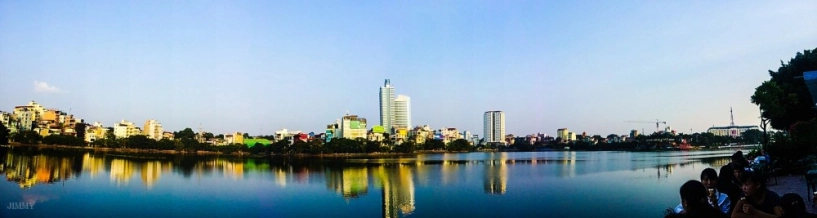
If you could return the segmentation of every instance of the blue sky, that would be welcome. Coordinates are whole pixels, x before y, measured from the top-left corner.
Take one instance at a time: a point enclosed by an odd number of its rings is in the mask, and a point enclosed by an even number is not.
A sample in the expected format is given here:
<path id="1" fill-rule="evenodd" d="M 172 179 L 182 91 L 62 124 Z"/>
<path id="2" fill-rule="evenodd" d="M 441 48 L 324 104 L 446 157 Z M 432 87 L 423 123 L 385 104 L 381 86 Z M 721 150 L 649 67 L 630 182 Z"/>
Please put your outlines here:
<path id="1" fill-rule="evenodd" d="M 591 134 L 624 134 L 633 129 L 654 130 L 654 124 L 627 123 L 623 121 L 662 119 L 679 132 L 698 132 L 714 125 L 729 125 L 729 108 L 733 106 L 737 125 L 758 125 L 759 111 L 749 100 L 755 88 L 768 78 L 767 70 L 774 69 L 800 51 L 817 48 L 816 1 L 677 1 L 335 1 L 0 1 L 0 94 L 0 110 L 8 111 L 33 99 L 47 107 L 68 110 L 89 122 L 99 121 L 108 126 L 124 118 L 142 125 L 146 119 L 158 119 L 170 132 L 189 127 L 220 133 L 237 131 L 268 135 L 281 128 L 319 132 L 347 111 L 368 118 L 371 125 L 379 123 L 378 88 L 389 78 L 397 93 L 411 96 L 413 125 L 428 124 L 434 128 L 453 127 L 482 134 L 482 114 L 489 110 L 505 110 L 507 133 L 522 135 L 540 132 L 554 135 L 558 127 Z"/>

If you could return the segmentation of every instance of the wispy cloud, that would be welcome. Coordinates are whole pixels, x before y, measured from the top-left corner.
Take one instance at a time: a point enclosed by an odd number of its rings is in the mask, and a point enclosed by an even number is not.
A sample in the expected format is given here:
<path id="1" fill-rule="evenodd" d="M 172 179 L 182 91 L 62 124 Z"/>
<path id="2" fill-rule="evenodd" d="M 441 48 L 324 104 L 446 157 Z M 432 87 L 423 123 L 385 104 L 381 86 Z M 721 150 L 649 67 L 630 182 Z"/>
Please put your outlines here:
<path id="1" fill-rule="evenodd" d="M 34 92 L 37 93 L 60 93 L 64 92 L 63 90 L 55 86 L 49 84 L 45 82 L 38 81 L 34 81 Z"/>

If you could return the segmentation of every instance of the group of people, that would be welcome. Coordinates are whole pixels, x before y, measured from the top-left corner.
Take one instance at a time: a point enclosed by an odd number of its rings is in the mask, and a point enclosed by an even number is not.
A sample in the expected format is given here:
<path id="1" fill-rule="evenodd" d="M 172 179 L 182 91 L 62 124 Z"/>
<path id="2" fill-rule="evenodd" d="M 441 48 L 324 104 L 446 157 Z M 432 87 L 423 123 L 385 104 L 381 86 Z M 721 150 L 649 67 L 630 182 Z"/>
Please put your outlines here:
<path id="1" fill-rule="evenodd" d="M 782 196 L 766 188 L 766 179 L 762 173 L 752 171 L 750 162 L 743 157 L 743 152 L 739 151 L 732 155 L 730 163 L 720 168 L 719 174 L 712 168 L 705 169 L 701 172 L 700 181 L 691 180 L 683 184 L 680 189 L 681 204 L 674 208 L 666 217 L 731 217 L 735 218 L 746 217 L 817 217 L 817 215 L 808 213 L 803 198 L 795 193 L 788 193 Z M 762 159 L 769 160 L 768 155 Z"/>

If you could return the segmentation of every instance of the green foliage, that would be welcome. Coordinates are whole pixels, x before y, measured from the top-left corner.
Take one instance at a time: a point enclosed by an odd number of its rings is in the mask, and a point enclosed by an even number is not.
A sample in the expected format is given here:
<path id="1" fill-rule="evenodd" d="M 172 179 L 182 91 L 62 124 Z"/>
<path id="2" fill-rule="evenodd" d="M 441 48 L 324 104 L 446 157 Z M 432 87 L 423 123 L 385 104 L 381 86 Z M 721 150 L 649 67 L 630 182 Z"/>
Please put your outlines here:
<path id="1" fill-rule="evenodd" d="M 470 144 L 467 140 L 463 139 L 459 139 L 449 142 L 446 149 L 449 151 L 455 151 L 460 152 L 465 151 L 469 151 L 473 150 L 474 147 L 470 145 Z"/>
<path id="2" fill-rule="evenodd" d="M 127 138 L 126 143 L 126 148 L 147 149 L 159 149 L 158 143 L 155 140 L 144 135 L 135 135 Z"/>
<path id="3" fill-rule="evenodd" d="M 9 140 L 9 136 L 10 130 L 2 123 L 0 123 L 0 145 L 3 145 L 8 144 Z"/>
<path id="4" fill-rule="evenodd" d="M 59 145 L 78 146 L 82 146 L 84 145 L 84 141 L 74 136 L 64 135 L 48 135 L 42 139 L 42 143 L 44 144 L 53 145 Z"/>
<path id="5" fill-rule="evenodd" d="M 205 140 L 209 140 L 214 138 L 215 136 L 214 137 L 213 133 L 207 132 L 203 134 L 203 138 L 204 136 Z"/>
<path id="6" fill-rule="evenodd" d="M 16 133 L 11 135 L 11 139 L 15 142 L 17 142 L 23 144 L 35 144 L 39 143 L 42 138 L 42 136 L 38 133 L 34 131 L 24 131 Z"/>
<path id="7" fill-rule="evenodd" d="M 751 144 L 759 144 L 763 138 L 764 133 L 759 130 L 753 129 L 745 131 L 741 134 L 741 138 L 742 138 L 744 142 Z"/>
<path id="8" fill-rule="evenodd" d="M 758 105 L 762 112 L 762 116 L 771 120 L 771 126 L 776 129 L 783 130 L 789 130 L 796 122 L 812 120 L 815 116 L 810 94 L 802 78 L 804 72 L 813 70 L 817 70 L 817 47 L 813 50 L 806 50 L 802 53 L 798 52 L 788 63 L 781 62 L 781 67 L 776 71 L 769 71 L 771 79 L 758 87 L 755 93 L 751 98 L 752 102 Z"/>
<path id="9" fill-rule="evenodd" d="M 174 133 L 174 138 L 177 139 L 195 139 L 196 134 L 195 133 L 191 128 L 186 128 L 181 131 L 175 132 Z"/>
<path id="10" fill-rule="evenodd" d="M 426 141 L 424 146 L 425 150 L 441 150 L 445 148 L 445 144 L 442 140 L 438 140 L 434 139 L 435 140 L 428 140 Z"/>
<path id="11" fill-rule="evenodd" d="M 417 146 L 416 146 L 414 142 L 410 141 L 408 141 L 394 146 L 394 151 L 400 153 L 411 153 L 415 152 Z"/>

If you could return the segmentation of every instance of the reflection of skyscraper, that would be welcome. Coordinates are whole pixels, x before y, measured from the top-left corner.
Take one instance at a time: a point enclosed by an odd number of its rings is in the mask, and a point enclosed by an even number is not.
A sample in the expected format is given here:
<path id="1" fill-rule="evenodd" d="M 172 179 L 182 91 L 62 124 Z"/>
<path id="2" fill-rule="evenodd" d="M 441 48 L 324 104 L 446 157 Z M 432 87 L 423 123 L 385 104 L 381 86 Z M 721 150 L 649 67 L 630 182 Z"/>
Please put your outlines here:
<path id="1" fill-rule="evenodd" d="M 124 183 L 126 186 L 130 179 L 133 175 L 133 169 L 134 167 L 132 162 L 127 160 L 119 159 L 113 159 L 111 163 L 110 178 L 111 182 L 115 182 L 118 185 Z"/>
<path id="2" fill-rule="evenodd" d="M 342 169 L 328 169 L 327 176 L 327 187 L 341 194 L 345 198 L 354 198 L 368 193 L 368 171 L 364 168 L 346 168 Z"/>
<path id="3" fill-rule="evenodd" d="M 507 168 L 507 154 L 503 153 L 499 160 L 493 160 L 493 159 L 485 161 L 486 168 L 483 185 L 484 185 L 484 191 L 489 194 L 496 194 L 500 195 L 505 194 L 506 190 L 507 180 L 508 175 Z"/>
<path id="4" fill-rule="evenodd" d="M 161 166 L 162 164 L 158 161 L 150 161 L 148 162 L 143 164 L 141 170 L 141 177 L 144 185 L 148 187 L 149 189 L 152 188 L 153 184 L 160 178 L 161 174 Z"/>
<path id="5" fill-rule="evenodd" d="M 383 217 L 396 217 L 409 215 L 415 210 L 414 191 L 414 187 L 411 168 L 403 165 L 400 165 L 395 168 L 393 167 L 380 166 L 377 170 L 377 174 L 382 186 L 382 211 Z"/>

